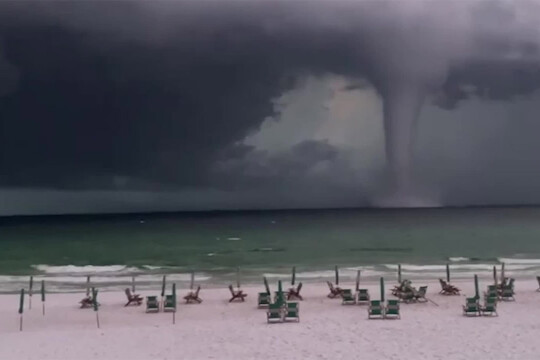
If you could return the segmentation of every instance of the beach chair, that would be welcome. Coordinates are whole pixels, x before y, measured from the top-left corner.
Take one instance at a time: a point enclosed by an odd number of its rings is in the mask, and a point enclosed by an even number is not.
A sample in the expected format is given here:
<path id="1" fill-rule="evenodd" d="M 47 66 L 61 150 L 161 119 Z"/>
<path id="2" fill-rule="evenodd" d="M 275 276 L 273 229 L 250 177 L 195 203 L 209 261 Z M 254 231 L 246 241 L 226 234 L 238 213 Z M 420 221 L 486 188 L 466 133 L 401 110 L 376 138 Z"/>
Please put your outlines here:
<path id="1" fill-rule="evenodd" d="M 126 307 L 132 304 L 135 305 L 139 306 L 142 304 L 143 298 L 139 296 L 141 295 L 136 294 L 132 294 L 129 288 L 127 288 L 126 287 L 125 292 L 127 299 L 127 303 L 125 304 L 125 308 Z"/>
<path id="2" fill-rule="evenodd" d="M 485 306 L 481 307 L 481 314 L 484 316 L 498 316 L 497 309 L 497 299 L 496 295 L 491 297 L 486 297 L 484 305 Z"/>
<path id="3" fill-rule="evenodd" d="M 539 286 L 537 290 L 536 291 L 540 292 L 540 276 L 535 277 L 537 278 L 537 281 Z"/>
<path id="4" fill-rule="evenodd" d="M 80 308 L 84 308 L 91 307 L 93 305 L 92 298 L 89 296 L 86 297 L 80 300 L 79 305 L 80 303 Z"/>
<path id="5" fill-rule="evenodd" d="M 146 313 L 155 312 L 159 312 L 160 306 L 159 307 L 159 302 L 157 296 L 147 296 L 146 299 Z"/>
<path id="6" fill-rule="evenodd" d="M 186 300 L 186 304 L 193 302 L 199 303 L 199 305 L 202 301 L 203 300 L 199 297 L 199 293 L 201 288 L 202 287 L 198 286 L 196 291 L 194 292 L 192 291 L 185 296 L 184 297 L 185 302 Z"/>
<path id="7" fill-rule="evenodd" d="M 358 289 L 357 299 L 357 303 L 360 304 L 368 304 L 370 300 L 370 296 L 368 290 L 369 289 Z"/>
<path id="8" fill-rule="evenodd" d="M 487 290 L 484 294 L 484 298 L 487 298 L 485 299 L 492 297 L 496 298 L 498 297 L 498 293 L 496 285 L 488 285 Z"/>
<path id="9" fill-rule="evenodd" d="M 384 318 L 395 318 L 400 319 L 400 312 L 399 301 L 397 300 L 388 300 L 387 303 L 384 313 Z"/>
<path id="10" fill-rule="evenodd" d="M 439 294 L 446 295 L 459 295 L 460 293 L 460 289 L 448 283 L 442 279 L 439 279 L 439 281 L 441 285 L 441 290 L 439 293 Z"/>
<path id="11" fill-rule="evenodd" d="M 405 292 L 399 293 L 396 295 L 401 302 L 408 303 L 415 302 L 416 300 L 415 291 L 417 290 L 410 290 Z"/>
<path id="12" fill-rule="evenodd" d="M 426 296 L 428 286 L 421 286 L 418 291 L 414 292 L 414 301 L 421 302 L 426 302 L 428 301 L 425 296 Z"/>
<path id="13" fill-rule="evenodd" d="M 476 297 L 471 297 L 473 298 L 468 298 L 466 299 L 466 303 L 463 307 L 463 315 L 466 316 L 479 316 L 481 315 L 480 308 L 478 301 Z"/>
<path id="14" fill-rule="evenodd" d="M 371 300 L 370 303 L 368 310 L 368 319 L 379 318 L 384 318 L 384 310 L 380 300 Z"/>
<path id="15" fill-rule="evenodd" d="M 303 300 L 303 298 L 300 294 L 300 292 L 302 288 L 302 283 L 300 282 L 297 287 L 298 288 L 290 288 L 287 294 L 287 300 L 295 299 L 302 300 Z"/>
<path id="16" fill-rule="evenodd" d="M 258 293 L 258 307 L 260 308 L 264 307 L 268 307 L 271 301 L 270 294 L 269 294 L 266 292 L 262 292 Z"/>
<path id="17" fill-rule="evenodd" d="M 500 294 L 502 291 L 508 284 L 509 279 L 506 276 L 497 286 L 497 288 Z"/>
<path id="18" fill-rule="evenodd" d="M 342 305 L 352 305 L 356 304 L 356 300 L 355 295 L 354 296 L 351 289 L 343 289 L 342 292 L 341 297 L 342 295 Z"/>
<path id="19" fill-rule="evenodd" d="M 506 301 L 515 301 L 514 293 L 514 283 L 515 279 L 511 278 L 508 283 L 504 286 L 500 292 L 499 297 L 501 300 Z"/>
<path id="20" fill-rule="evenodd" d="M 245 297 L 247 297 L 247 294 L 244 294 L 242 290 L 238 289 L 239 290 L 234 290 L 232 285 L 229 285 L 229 289 L 231 293 L 231 297 L 229 301 L 230 302 L 232 302 L 236 300 L 240 300 L 243 302 L 245 301 Z"/>
<path id="21" fill-rule="evenodd" d="M 173 295 L 166 295 L 164 300 L 163 307 L 163 311 L 165 312 L 172 311 L 176 311 L 176 305 L 175 300 Z"/>
<path id="22" fill-rule="evenodd" d="M 285 309 L 284 321 L 294 321 L 298 322 L 300 321 L 299 316 L 299 304 L 296 302 L 288 302 Z"/>
<path id="23" fill-rule="evenodd" d="M 342 289 L 338 287 L 334 287 L 332 283 L 329 281 L 327 281 L 327 284 L 329 288 L 330 292 L 327 296 L 330 298 L 334 298 L 342 296 L 341 295 Z"/>
<path id="24" fill-rule="evenodd" d="M 283 306 L 282 304 L 269 304 L 269 306 L 267 310 L 267 321 L 268 323 L 277 322 L 283 322 L 284 311 Z"/>
<path id="25" fill-rule="evenodd" d="M 93 306 L 93 300 L 91 296 L 88 296 L 84 298 L 78 303 L 80 304 L 80 308 L 89 308 Z"/>
<path id="26" fill-rule="evenodd" d="M 515 301 L 514 292 L 511 287 L 506 287 L 502 289 L 502 290 L 499 297 L 502 301 Z"/>
<path id="27" fill-rule="evenodd" d="M 409 286 L 410 288 L 411 282 L 410 280 L 403 280 L 399 285 L 395 285 L 393 289 L 391 291 L 392 295 L 397 296 L 399 296 L 400 293 L 408 291 Z"/>

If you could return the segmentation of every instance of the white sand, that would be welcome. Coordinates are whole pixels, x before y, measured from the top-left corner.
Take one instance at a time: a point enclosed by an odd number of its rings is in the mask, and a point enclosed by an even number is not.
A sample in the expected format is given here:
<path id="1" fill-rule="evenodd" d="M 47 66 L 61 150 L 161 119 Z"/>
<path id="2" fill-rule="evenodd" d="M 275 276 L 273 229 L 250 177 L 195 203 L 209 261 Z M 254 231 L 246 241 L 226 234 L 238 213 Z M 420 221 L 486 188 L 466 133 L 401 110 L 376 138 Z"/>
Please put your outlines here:
<path id="1" fill-rule="evenodd" d="M 367 306 L 342 306 L 340 300 L 327 299 L 327 287 L 323 284 L 306 284 L 302 290 L 305 300 L 300 304 L 301 323 L 267 324 L 265 310 L 255 308 L 257 293 L 262 287 L 245 287 L 249 299 L 244 303 L 228 304 L 229 294 L 228 289 L 201 289 L 201 296 L 205 301 L 199 305 L 179 305 L 174 326 L 171 313 L 145 314 L 144 306 L 124 308 L 125 295 L 121 293 L 100 293 L 101 308 L 99 314 L 102 328 L 97 330 L 95 315 L 92 309 L 77 309 L 81 294 L 52 294 L 48 297 L 45 318 L 41 313 L 41 303 L 38 296 L 33 296 L 33 309 L 24 311 L 24 332 L 18 332 L 18 295 L 0 295 L 0 359 L 229 359 L 442 359 L 540 359 L 540 292 L 536 292 L 537 282 L 518 280 L 516 284 L 516 302 L 499 304 L 499 318 L 467 318 L 462 316 L 461 307 L 465 300 L 465 296 L 443 296 L 437 294 L 440 288 L 439 283 L 429 283 L 428 297 L 439 304 L 401 304 L 402 320 L 367 320 Z M 469 296 L 473 294 L 473 283 L 455 283 Z M 379 298 L 378 283 L 367 285 L 373 298 Z M 481 289 L 485 289 L 488 280 L 481 282 Z M 395 284 L 387 281 L 387 289 Z M 186 291 L 181 289 L 178 294 L 183 296 Z M 414 286 L 424 285 L 415 281 Z"/>

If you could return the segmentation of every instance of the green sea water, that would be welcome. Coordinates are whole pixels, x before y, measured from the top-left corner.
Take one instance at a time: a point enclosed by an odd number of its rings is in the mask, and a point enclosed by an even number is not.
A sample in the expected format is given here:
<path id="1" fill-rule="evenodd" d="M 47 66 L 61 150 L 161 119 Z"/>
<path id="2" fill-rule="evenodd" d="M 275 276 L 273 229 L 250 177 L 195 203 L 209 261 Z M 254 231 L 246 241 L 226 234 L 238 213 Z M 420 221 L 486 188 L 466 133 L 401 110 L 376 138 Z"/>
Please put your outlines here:
<path id="1" fill-rule="evenodd" d="M 57 279 L 57 289 L 70 288 L 71 283 L 79 284 L 88 273 L 108 285 L 118 285 L 128 276 L 135 275 L 149 285 L 165 272 L 179 281 L 187 281 L 189 271 L 195 271 L 198 280 L 213 284 L 232 281 L 239 266 L 244 282 L 258 282 L 264 273 L 270 277 L 287 277 L 292 266 L 296 266 L 300 279 L 315 281 L 332 276 L 334 265 L 339 265 L 345 277 L 354 277 L 359 268 L 365 277 L 393 276 L 399 263 L 410 277 L 443 277 L 445 263 L 451 263 L 456 276 L 468 276 L 474 272 L 489 274 L 493 265 L 504 261 L 515 276 L 532 276 L 540 271 L 540 208 L 525 207 L 521 208 L 478 208 L 363 210 L 326 210 L 194 213 L 132 215 L 0 218 L 0 290 L 10 291 L 17 288 L 28 275 Z"/>

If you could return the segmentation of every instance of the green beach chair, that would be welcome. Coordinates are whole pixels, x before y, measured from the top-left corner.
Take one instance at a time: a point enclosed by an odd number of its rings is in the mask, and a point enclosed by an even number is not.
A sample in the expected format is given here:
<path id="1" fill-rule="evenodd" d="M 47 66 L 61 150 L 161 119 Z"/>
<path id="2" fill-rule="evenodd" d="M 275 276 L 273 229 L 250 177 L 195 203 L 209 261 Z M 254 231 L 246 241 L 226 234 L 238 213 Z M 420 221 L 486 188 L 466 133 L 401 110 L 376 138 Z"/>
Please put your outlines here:
<path id="1" fill-rule="evenodd" d="M 514 292 L 514 278 L 510 279 L 509 283 L 503 287 L 499 297 L 500 297 L 501 300 L 506 301 L 515 301 Z"/>
<path id="2" fill-rule="evenodd" d="M 369 289 L 359 289 L 358 292 L 357 299 L 357 303 L 360 304 L 369 304 L 370 300 L 370 296 L 368 290 Z"/>
<path id="3" fill-rule="evenodd" d="M 342 292 L 342 305 L 352 305 L 356 304 L 356 299 L 354 295 L 353 294 L 351 289 L 343 289 Z"/>
<path id="4" fill-rule="evenodd" d="M 493 297 L 497 298 L 498 297 L 498 293 L 496 285 L 490 285 L 487 287 L 487 291 L 484 294 L 484 298 L 488 298 Z"/>
<path id="5" fill-rule="evenodd" d="M 163 305 L 163 311 L 166 312 L 170 311 L 174 311 L 176 310 L 176 306 L 174 296 L 172 295 L 166 295 Z"/>
<path id="6" fill-rule="evenodd" d="M 283 305 L 281 304 L 269 304 L 269 306 L 267 310 L 267 321 L 268 323 L 277 322 L 283 322 L 284 312 Z"/>
<path id="7" fill-rule="evenodd" d="M 298 322 L 300 321 L 299 316 L 299 303 L 295 302 L 288 302 L 285 311 L 284 321 L 294 321 Z"/>
<path id="8" fill-rule="evenodd" d="M 466 298 L 466 303 L 463 307 L 463 315 L 466 316 L 480 316 L 481 314 L 481 310 L 478 301 L 475 297 L 470 298 Z"/>
<path id="9" fill-rule="evenodd" d="M 159 307 L 159 302 L 157 296 L 147 296 L 146 299 L 146 313 L 155 312 L 159 312 L 160 306 Z"/>
<path id="10" fill-rule="evenodd" d="M 268 307 L 270 304 L 271 303 L 270 294 L 269 294 L 265 292 L 261 292 L 259 293 L 258 294 L 258 308 Z"/>
<path id="11" fill-rule="evenodd" d="M 488 297 L 485 299 L 485 303 L 483 307 L 481 309 L 481 314 L 484 316 L 498 316 L 497 309 L 497 297 Z"/>
<path id="12" fill-rule="evenodd" d="M 400 319 L 400 312 L 399 301 L 397 300 L 388 300 L 387 303 L 384 314 L 384 318 L 389 318 Z"/>
<path id="13" fill-rule="evenodd" d="M 370 303 L 368 310 L 368 319 L 379 318 L 384 318 L 384 310 L 380 300 L 371 300 Z"/>

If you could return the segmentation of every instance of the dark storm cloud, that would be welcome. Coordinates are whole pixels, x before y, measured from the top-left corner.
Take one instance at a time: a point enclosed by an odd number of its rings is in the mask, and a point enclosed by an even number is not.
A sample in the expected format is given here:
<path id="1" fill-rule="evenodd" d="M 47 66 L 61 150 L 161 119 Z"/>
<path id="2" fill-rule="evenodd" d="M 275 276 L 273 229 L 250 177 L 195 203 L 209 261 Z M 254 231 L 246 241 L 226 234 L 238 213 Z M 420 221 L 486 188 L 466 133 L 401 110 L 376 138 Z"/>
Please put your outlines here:
<path id="1" fill-rule="evenodd" d="M 218 186 L 214 171 L 219 164 L 232 164 L 239 155 L 230 154 L 232 161 L 227 163 L 227 151 L 241 152 L 242 159 L 251 156 L 253 161 L 242 162 L 242 171 L 260 171 L 271 180 L 298 171 L 308 175 L 313 164 L 335 161 L 335 151 L 321 143 L 302 143 L 281 157 L 262 156 L 252 149 L 233 147 L 275 112 L 272 100 L 291 88 L 306 74 L 338 73 L 351 79 L 351 89 L 372 84 L 384 99 L 387 123 L 404 124 L 403 128 L 387 127 L 388 152 L 401 153 L 408 147 L 407 128 L 414 122 L 427 94 L 439 94 L 438 103 L 449 109 L 470 95 L 463 92 L 462 85 L 471 85 L 476 93 L 491 99 L 508 99 L 515 95 L 530 93 L 539 86 L 537 28 L 520 20 L 523 8 L 535 19 L 538 10 L 534 2 L 514 6 L 497 2 L 390 2 L 322 1 L 284 2 L 249 1 L 97 2 L 41 2 L 1 2 L 0 7 L 0 133 L 0 185 L 22 187 L 155 189 Z M 254 180 L 249 176 L 228 177 L 222 186 Z M 500 31 L 501 18 L 505 21 L 507 31 Z"/>
<path id="2" fill-rule="evenodd" d="M 108 177 L 129 176 L 180 186 L 204 184 L 206 170 L 220 149 L 243 138 L 273 112 L 271 100 L 293 85 L 293 77 L 306 70 L 345 69 L 351 67 L 348 40 L 330 37 L 308 46 L 298 46 L 308 38 L 293 34 L 274 37 L 257 23 L 263 14 L 257 13 L 257 21 L 237 17 L 229 21 L 227 14 L 213 9 L 204 14 L 204 6 L 190 10 L 190 15 L 207 15 L 198 21 L 184 15 L 176 20 L 164 18 L 168 23 L 163 35 L 151 34 L 160 22 L 148 15 L 142 3 L 45 3 L 38 9 L 14 6 L 4 12 L 0 35 L 5 44 L 4 55 L 22 75 L 17 93 L 8 94 L 1 99 L 0 110 L 2 121 L 2 184 L 8 185 L 68 187 L 89 186 L 83 179 L 100 178 L 94 185 L 107 188 Z"/>

